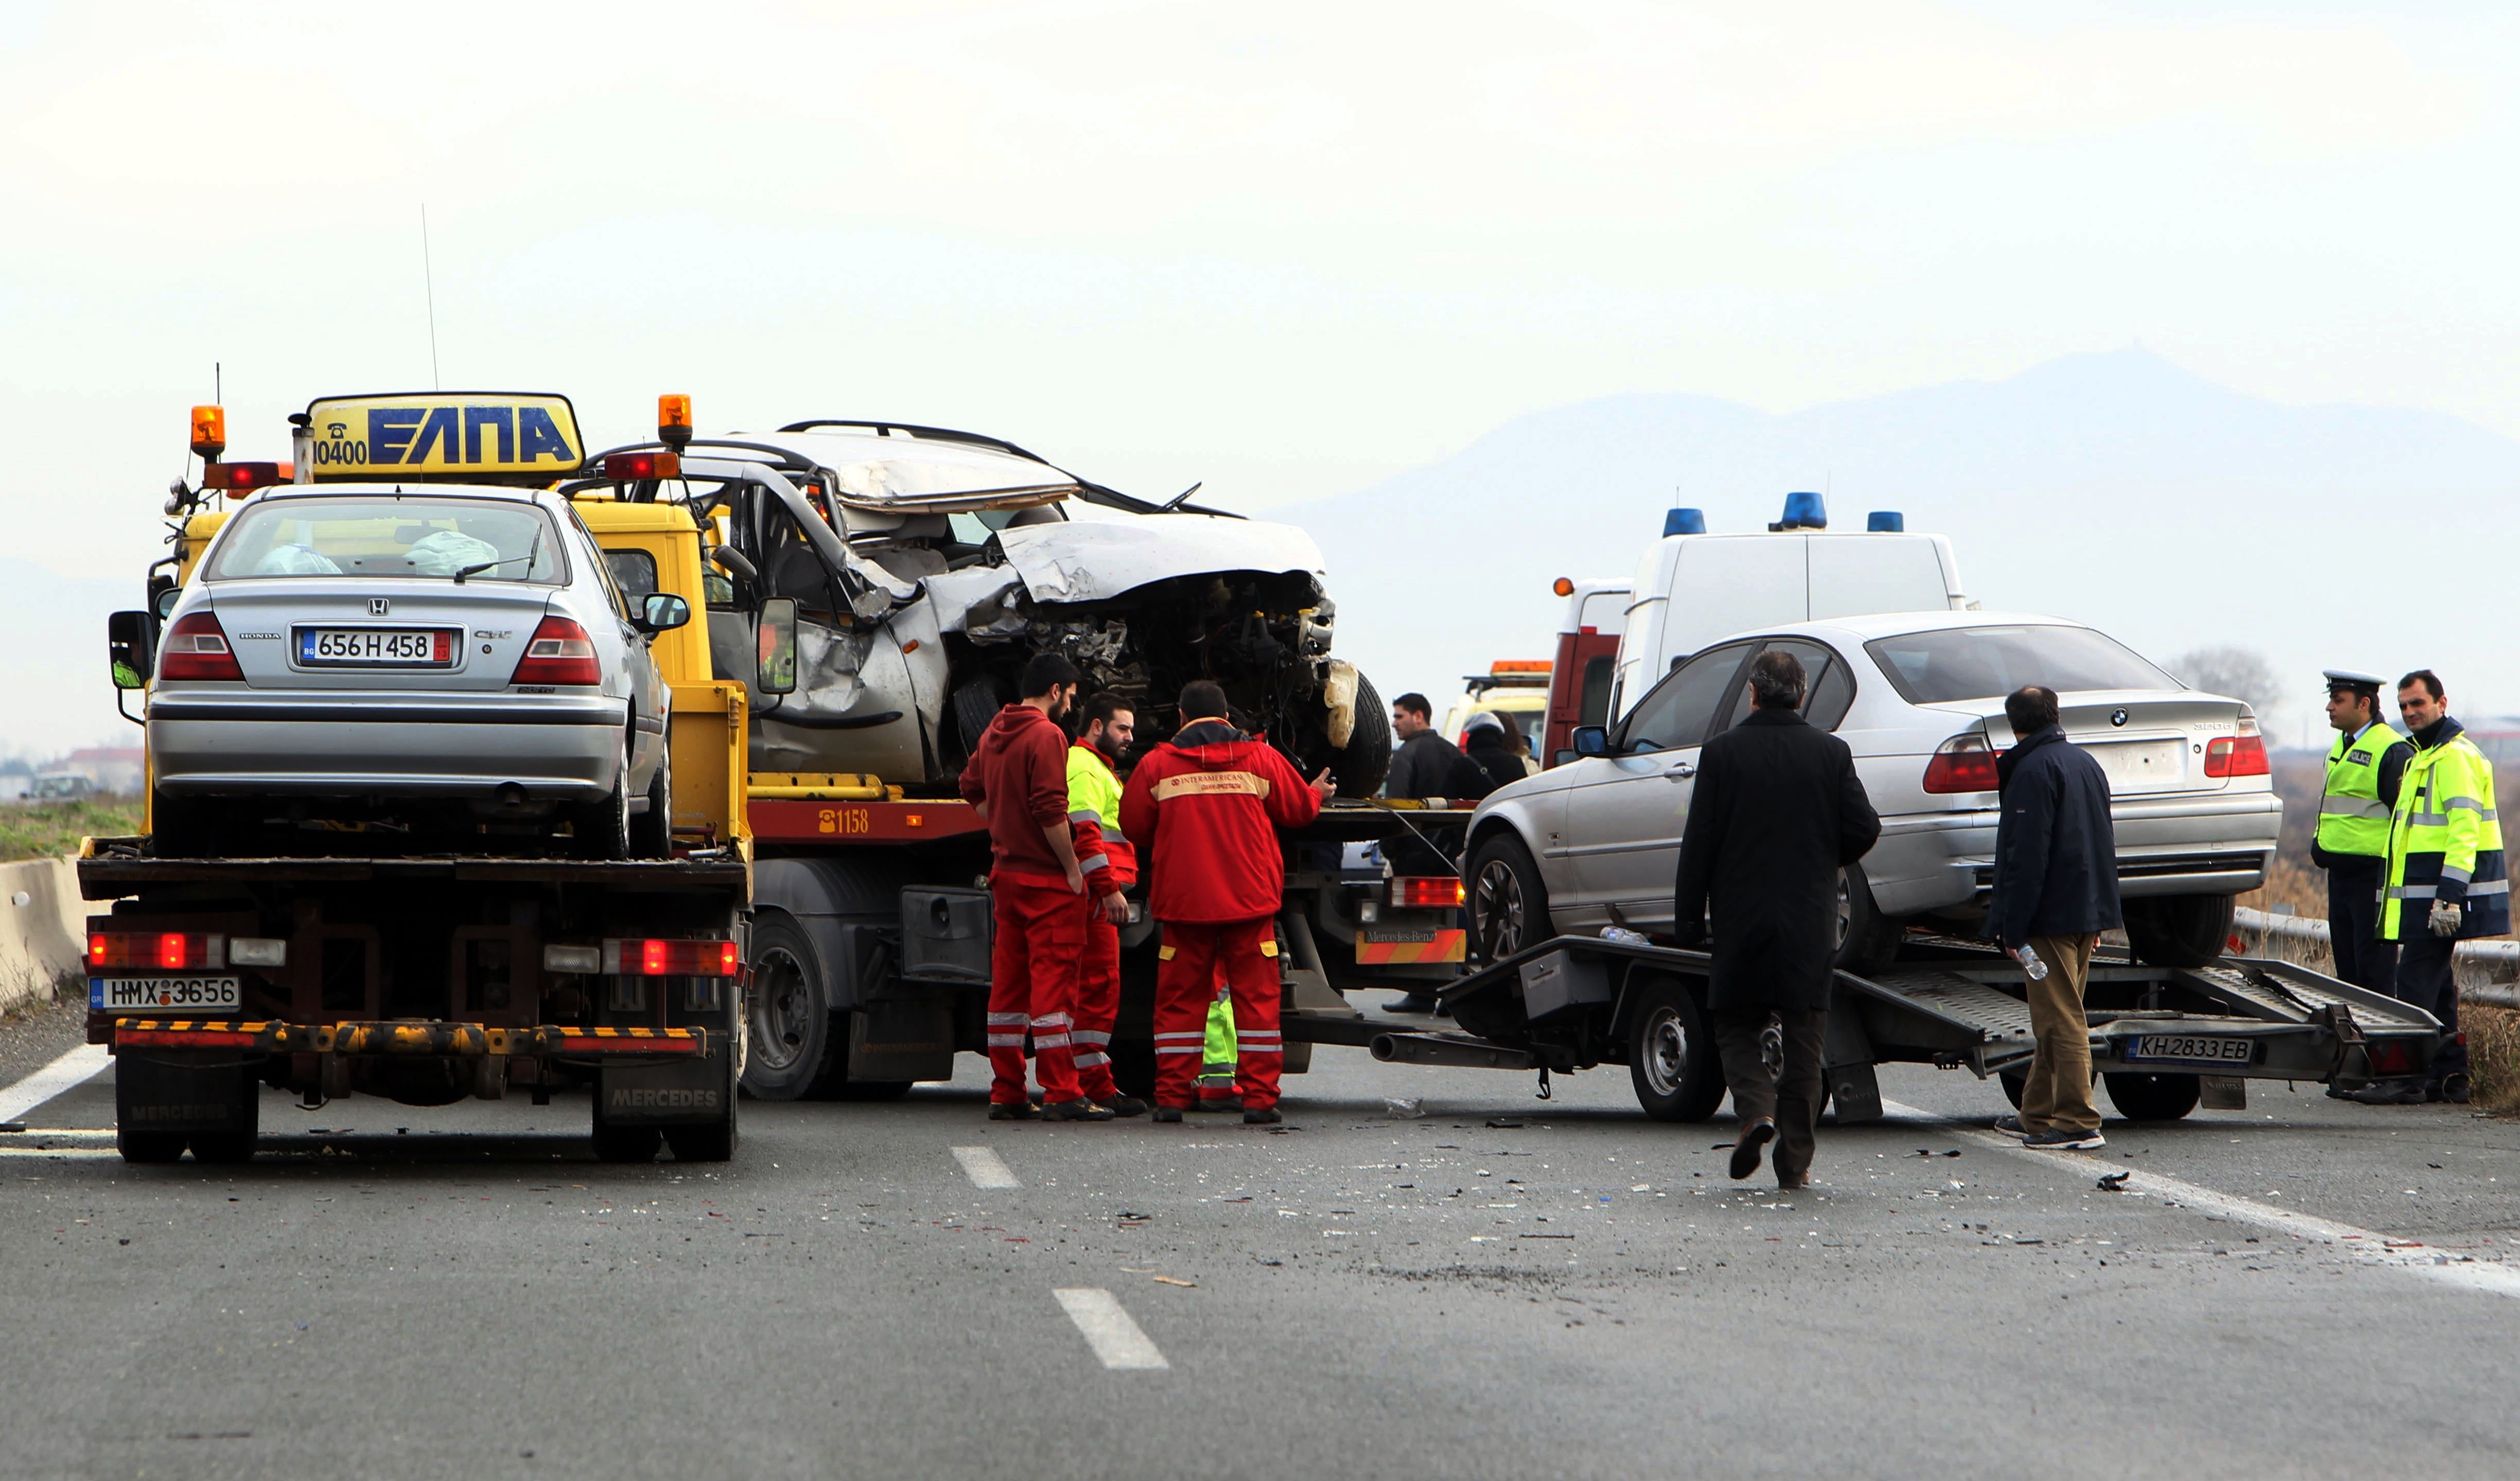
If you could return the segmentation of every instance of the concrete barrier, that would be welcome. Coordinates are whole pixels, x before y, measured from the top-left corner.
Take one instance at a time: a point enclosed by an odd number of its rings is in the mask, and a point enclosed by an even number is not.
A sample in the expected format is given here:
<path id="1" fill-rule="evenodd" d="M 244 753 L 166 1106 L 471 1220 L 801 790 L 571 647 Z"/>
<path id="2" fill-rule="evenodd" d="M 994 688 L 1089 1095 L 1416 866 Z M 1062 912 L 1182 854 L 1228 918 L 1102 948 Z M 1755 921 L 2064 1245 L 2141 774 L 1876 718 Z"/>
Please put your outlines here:
<path id="1" fill-rule="evenodd" d="M 58 992 L 74 995 L 84 991 L 83 962 L 86 919 L 92 907 L 80 898 L 73 861 L 49 859 L 0 864 L 0 1010 L 33 999 L 48 999 Z"/>

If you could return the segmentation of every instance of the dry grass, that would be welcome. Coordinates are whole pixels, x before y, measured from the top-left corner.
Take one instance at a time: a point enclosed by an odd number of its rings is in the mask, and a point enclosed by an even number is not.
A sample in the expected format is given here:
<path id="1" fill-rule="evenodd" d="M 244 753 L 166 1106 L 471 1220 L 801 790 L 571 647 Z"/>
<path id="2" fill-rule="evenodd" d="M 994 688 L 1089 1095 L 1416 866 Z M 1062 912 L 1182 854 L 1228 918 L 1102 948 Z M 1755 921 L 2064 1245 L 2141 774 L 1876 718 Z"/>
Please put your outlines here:
<path id="1" fill-rule="evenodd" d="M 2467 1042 L 2474 1102 L 2482 1108 L 2507 1115 L 2520 1115 L 2520 1011 L 2463 1004 L 2460 1023 Z"/>
<path id="2" fill-rule="evenodd" d="M 139 799 L 105 795 L 85 799 L 24 803 L 0 803 L 0 862 L 76 854 L 83 836 L 122 836 L 139 831 L 141 807 Z"/>

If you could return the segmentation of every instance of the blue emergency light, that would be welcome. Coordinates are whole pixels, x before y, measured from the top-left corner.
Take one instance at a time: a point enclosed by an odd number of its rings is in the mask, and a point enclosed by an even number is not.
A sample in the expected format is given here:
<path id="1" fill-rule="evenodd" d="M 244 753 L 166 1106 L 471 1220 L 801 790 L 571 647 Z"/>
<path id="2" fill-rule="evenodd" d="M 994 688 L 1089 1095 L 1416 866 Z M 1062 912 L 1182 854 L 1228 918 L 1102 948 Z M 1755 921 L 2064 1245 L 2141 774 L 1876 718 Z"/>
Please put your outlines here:
<path id="1" fill-rule="evenodd" d="M 1796 491 L 1787 493 L 1781 519 L 1771 527 L 1772 531 L 1785 531 L 1801 529 L 1826 529 L 1827 519 L 1822 495 L 1814 491 Z"/>
<path id="2" fill-rule="evenodd" d="M 1900 511 L 1874 511 L 1868 514 L 1868 532 L 1904 532 L 1904 516 Z"/>
<path id="3" fill-rule="evenodd" d="M 1705 534 L 1707 529 L 1702 509 L 1682 507 L 1670 509 L 1667 513 L 1663 530 L 1663 536 Z"/>

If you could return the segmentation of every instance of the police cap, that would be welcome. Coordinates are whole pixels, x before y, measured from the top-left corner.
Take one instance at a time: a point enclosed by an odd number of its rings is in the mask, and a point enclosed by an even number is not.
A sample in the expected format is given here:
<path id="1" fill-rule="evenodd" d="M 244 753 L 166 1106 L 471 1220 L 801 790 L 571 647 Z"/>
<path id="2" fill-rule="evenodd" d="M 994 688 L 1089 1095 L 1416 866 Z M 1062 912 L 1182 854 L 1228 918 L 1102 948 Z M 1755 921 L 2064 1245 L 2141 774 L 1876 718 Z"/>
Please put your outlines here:
<path id="1" fill-rule="evenodd" d="M 2351 671 L 2329 669 L 2322 672 L 2328 691 L 2347 690 L 2376 696 L 2386 681 L 2376 675 Z"/>

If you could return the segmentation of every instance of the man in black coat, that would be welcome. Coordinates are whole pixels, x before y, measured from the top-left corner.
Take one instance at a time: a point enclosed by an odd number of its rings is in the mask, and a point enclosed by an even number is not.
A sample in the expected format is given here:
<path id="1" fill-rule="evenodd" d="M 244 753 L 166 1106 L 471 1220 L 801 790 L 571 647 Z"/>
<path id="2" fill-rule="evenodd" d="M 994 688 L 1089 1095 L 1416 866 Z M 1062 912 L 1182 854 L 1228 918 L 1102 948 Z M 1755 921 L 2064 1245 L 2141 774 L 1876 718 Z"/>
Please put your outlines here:
<path id="1" fill-rule="evenodd" d="M 2001 806 L 1995 851 L 1994 880 L 1986 932 L 2016 958 L 2027 946 L 2045 969 L 2041 976 L 2022 964 L 2036 1047 L 2018 1115 L 2000 1118 L 1997 1129 L 2024 1138 L 2027 1146 L 2081 1151 L 2105 1144 L 2092 1092 L 2092 1066 L 2084 996 L 2097 933 L 2122 924 L 2108 781 L 2094 758 L 2067 741 L 2053 691 L 2032 685 L 2007 696 L 2004 711 L 2017 742 L 1998 758 Z"/>
<path id="2" fill-rule="evenodd" d="M 1754 709 L 1739 725 L 1704 745 L 1683 834 L 1676 887 L 1676 925 L 1685 946 L 1703 938 L 1711 903 L 1713 959 L 1708 1005 L 1740 1129 L 1730 1167 L 1735 1180 L 1755 1173 L 1763 1145 L 1779 1140 L 1774 1162 L 1780 1189 L 1798 1189 L 1807 1183 L 1822 1088 L 1822 1055 L 1831 986 L 1840 870 L 1864 857 L 1881 830 L 1844 741 L 1810 726 L 1798 712 L 1806 694 L 1806 673 L 1792 653 L 1770 650 L 1752 661 L 1749 682 Z M 1783 1025 L 1784 1064 L 1781 1081 L 1772 1081 L 1761 1052 L 1761 1034 L 1772 1011 Z"/>

